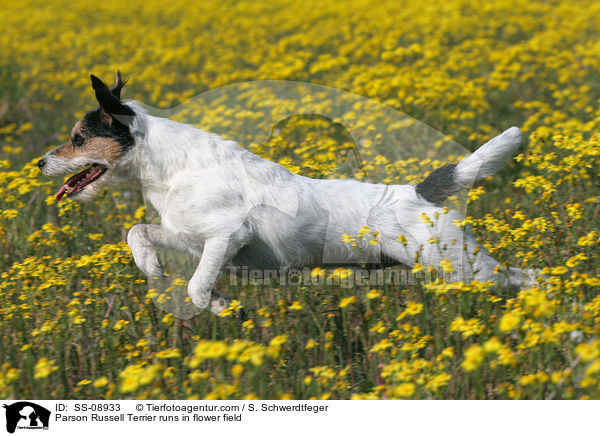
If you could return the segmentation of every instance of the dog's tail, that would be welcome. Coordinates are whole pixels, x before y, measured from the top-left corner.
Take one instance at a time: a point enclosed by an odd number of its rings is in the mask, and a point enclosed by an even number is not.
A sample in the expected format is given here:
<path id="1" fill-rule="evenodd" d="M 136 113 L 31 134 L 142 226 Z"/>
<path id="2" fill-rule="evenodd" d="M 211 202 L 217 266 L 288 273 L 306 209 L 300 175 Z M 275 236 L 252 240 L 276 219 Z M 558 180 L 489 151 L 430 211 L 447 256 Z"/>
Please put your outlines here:
<path id="1" fill-rule="evenodd" d="M 515 154 L 521 143 L 521 131 L 516 127 L 512 127 L 483 145 L 470 155 L 463 159 L 457 164 L 451 164 L 445 165 L 435 170 L 423 181 L 415 186 L 416 192 L 423 198 L 432 203 L 441 203 L 449 196 L 470 186 L 475 182 L 496 173 L 505 166 L 507 159 Z"/>

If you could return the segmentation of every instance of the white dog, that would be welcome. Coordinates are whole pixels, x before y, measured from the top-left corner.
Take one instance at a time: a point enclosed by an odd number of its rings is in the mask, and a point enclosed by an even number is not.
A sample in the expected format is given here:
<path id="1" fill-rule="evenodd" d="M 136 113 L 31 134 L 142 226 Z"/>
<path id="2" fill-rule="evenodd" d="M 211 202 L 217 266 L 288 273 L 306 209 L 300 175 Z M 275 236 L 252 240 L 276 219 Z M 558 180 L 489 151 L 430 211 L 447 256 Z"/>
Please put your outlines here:
<path id="1" fill-rule="evenodd" d="M 47 153 L 38 164 L 44 174 L 55 177 L 84 169 L 67 180 L 56 196 L 58 202 L 65 195 L 75 200 L 88 200 L 110 185 L 138 186 L 161 216 L 161 226 L 137 224 L 129 232 L 127 239 L 137 266 L 149 277 L 161 276 L 163 271 L 153 245 L 171 248 L 194 255 L 200 259 L 196 270 L 188 284 L 188 294 L 195 305 L 219 313 L 227 304 L 226 299 L 211 291 L 220 272 L 227 264 L 259 269 L 281 269 L 337 263 L 350 263 L 361 261 L 342 239 L 345 234 L 354 234 L 365 225 L 376 232 L 378 244 L 367 244 L 361 252 L 362 260 L 383 265 L 394 263 L 412 267 L 416 262 L 436 267 L 447 258 L 464 276 L 505 286 L 526 287 L 535 280 L 536 271 L 513 268 L 503 269 L 470 234 L 453 223 L 463 217 L 455 211 L 446 212 L 439 204 L 448 196 L 501 169 L 520 146 L 520 130 L 515 127 L 510 128 L 455 165 L 447 165 L 434 171 L 419 185 L 387 185 L 363 183 L 353 180 L 316 180 L 294 174 L 279 164 L 261 158 L 241 148 L 235 143 L 185 124 L 148 115 L 136 102 L 121 102 L 120 95 L 124 82 L 118 72 L 115 85 L 111 90 L 98 78 L 91 76 L 99 108 L 87 113 L 74 127 L 69 141 Z M 436 223 L 427 223 L 420 217 L 423 213 L 433 220 L 439 214 Z M 433 231 L 438 241 L 431 241 Z M 468 262 L 464 254 L 472 255 Z"/>

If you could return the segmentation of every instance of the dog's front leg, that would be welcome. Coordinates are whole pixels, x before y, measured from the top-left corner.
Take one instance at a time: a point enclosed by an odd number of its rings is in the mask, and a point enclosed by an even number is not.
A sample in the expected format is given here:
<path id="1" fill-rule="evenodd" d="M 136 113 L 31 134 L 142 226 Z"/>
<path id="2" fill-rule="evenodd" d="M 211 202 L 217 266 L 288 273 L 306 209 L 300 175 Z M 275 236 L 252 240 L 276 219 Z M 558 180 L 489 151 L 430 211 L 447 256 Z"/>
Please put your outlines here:
<path id="1" fill-rule="evenodd" d="M 127 236 L 127 242 L 131 250 L 135 262 L 139 269 L 148 277 L 163 277 L 164 273 L 163 268 L 153 247 L 154 244 L 165 248 L 169 248 L 181 251 L 189 251 L 184 242 L 176 235 L 162 227 L 157 225 L 137 224 L 130 229 Z"/>
<path id="2" fill-rule="evenodd" d="M 200 308 L 207 308 L 211 300 L 211 292 L 222 267 L 227 261 L 232 248 L 229 247 L 229 238 L 221 237 L 217 237 L 206 240 L 201 258 L 197 268 L 188 285 L 188 293 L 194 305 Z"/>

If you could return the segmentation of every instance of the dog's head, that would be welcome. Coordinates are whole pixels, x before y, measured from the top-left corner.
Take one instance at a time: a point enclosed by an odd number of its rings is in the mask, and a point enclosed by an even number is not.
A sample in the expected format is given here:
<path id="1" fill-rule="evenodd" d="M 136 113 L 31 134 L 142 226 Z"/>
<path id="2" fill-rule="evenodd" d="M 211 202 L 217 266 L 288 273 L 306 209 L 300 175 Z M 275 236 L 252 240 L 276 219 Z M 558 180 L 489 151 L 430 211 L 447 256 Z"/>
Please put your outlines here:
<path id="1" fill-rule="evenodd" d="M 100 107 L 87 113 L 73 127 L 70 138 L 66 143 L 49 151 L 37 164 L 45 176 L 56 177 L 78 172 L 65 182 L 56 195 L 56 200 L 60 201 L 65 195 L 75 200 L 85 201 L 102 192 L 103 188 L 118 178 L 124 158 L 135 144 L 129 126 L 135 114 L 129 106 L 121 102 L 120 95 L 125 82 L 117 70 L 115 85 L 110 89 L 97 77 L 91 75 L 92 86 Z"/>

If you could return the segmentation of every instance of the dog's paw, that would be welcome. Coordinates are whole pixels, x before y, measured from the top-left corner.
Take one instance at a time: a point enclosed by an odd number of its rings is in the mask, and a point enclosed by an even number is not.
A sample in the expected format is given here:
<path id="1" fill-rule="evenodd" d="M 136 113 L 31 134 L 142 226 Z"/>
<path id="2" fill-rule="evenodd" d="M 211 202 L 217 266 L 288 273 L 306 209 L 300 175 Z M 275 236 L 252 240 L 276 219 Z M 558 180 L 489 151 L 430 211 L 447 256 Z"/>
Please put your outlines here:
<path id="1" fill-rule="evenodd" d="M 192 302 L 196 307 L 200 309 L 204 309 L 208 308 L 211 302 L 211 298 L 210 293 L 199 292 L 190 287 L 191 283 L 188 286 L 188 294 Z"/>
<path id="2" fill-rule="evenodd" d="M 145 225 L 136 225 L 132 227 L 127 236 L 127 241 L 132 253 L 135 262 L 138 268 L 149 278 L 165 278 L 164 271 L 157 254 L 148 238 L 146 233 L 147 231 Z"/>
<path id="3" fill-rule="evenodd" d="M 148 246 L 140 246 L 135 250 L 132 249 L 133 258 L 138 268 L 149 278 L 165 278 L 163 267 L 159 259 L 157 254 L 151 246 L 147 245 Z"/>
<path id="4" fill-rule="evenodd" d="M 190 295 L 191 300 L 194 305 L 199 309 L 205 309 L 209 307 L 209 300 L 210 299 L 201 297 L 195 296 Z"/>
<path id="5" fill-rule="evenodd" d="M 164 269 L 161 264 L 155 252 L 154 252 L 144 257 L 144 259 L 139 262 L 136 259 L 136 264 L 141 271 L 149 278 L 165 278 Z"/>

